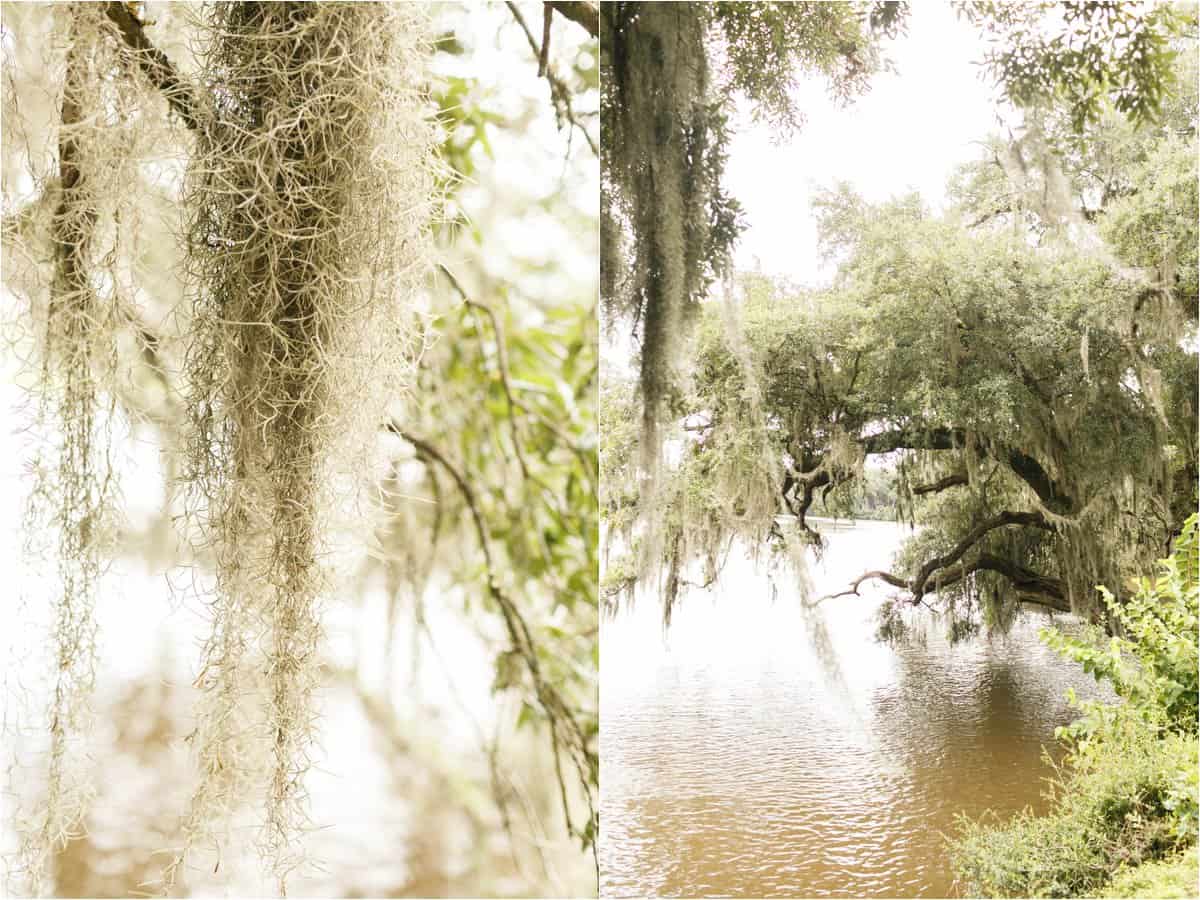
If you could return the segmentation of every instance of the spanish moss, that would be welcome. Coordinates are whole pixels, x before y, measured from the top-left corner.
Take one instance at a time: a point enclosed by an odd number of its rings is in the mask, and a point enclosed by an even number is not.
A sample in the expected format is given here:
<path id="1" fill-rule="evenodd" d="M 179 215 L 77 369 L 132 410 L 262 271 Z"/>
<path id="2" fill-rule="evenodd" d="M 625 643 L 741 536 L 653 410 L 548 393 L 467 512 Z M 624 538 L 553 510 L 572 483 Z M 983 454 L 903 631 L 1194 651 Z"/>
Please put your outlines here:
<path id="1" fill-rule="evenodd" d="M 335 488 L 353 490 L 353 475 L 366 476 L 389 400 L 404 394 L 421 344 L 415 296 L 426 270 L 434 195 L 433 138 L 420 86 L 427 49 L 423 10 L 408 4 L 219 3 L 212 10 L 204 72 L 214 103 L 188 171 L 189 240 L 196 293 L 188 370 L 193 434 L 187 459 L 197 515 L 217 562 L 212 631 L 199 681 L 206 703 L 194 737 L 203 777 L 188 820 L 189 843 L 210 836 L 251 784 L 266 805 L 261 841 L 283 894 L 288 874 L 302 861 L 296 838 L 306 819 L 304 776 L 310 766 L 322 598 L 328 586 L 321 560 L 336 503 L 350 503 Z M 263 771 L 258 773 L 246 747 L 263 748 Z"/>

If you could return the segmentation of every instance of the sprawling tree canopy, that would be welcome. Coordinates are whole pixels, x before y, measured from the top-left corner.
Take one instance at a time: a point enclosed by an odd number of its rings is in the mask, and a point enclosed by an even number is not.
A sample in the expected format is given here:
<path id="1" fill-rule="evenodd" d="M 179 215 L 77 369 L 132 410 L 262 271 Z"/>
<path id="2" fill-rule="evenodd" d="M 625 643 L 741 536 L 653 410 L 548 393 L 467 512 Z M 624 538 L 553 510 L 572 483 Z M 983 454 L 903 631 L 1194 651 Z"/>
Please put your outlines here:
<path id="1" fill-rule="evenodd" d="M 785 127 L 796 125 L 802 117 L 788 93 L 799 74 L 823 74 L 837 95 L 847 98 L 863 89 L 870 74 L 879 67 L 878 33 L 896 29 L 904 4 L 617 2 L 602 7 L 602 164 L 602 289 L 609 314 L 632 321 L 641 346 L 641 387 L 647 463 L 654 462 L 658 422 L 672 407 L 679 388 L 680 351 L 699 304 L 714 280 L 726 272 L 732 247 L 739 230 L 739 207 L 723 188 L 730 101 L 735 94 L 749 96 L 760 115 Z"/>
<path id="2" fill-rule="evenodd" d="M 660 450 L 659 425 L 681 412 L 682 381 L 688 370 L 681 357 L 700 305 L 715 280 L 727 274 L 730 251 L 740 229 L 739 205 L 723 186 L 729 115 L 736 98 L 747 99 L 758 117 L 785 131 L 803 122 L 790 90 L 802 74 L 824 77 L 834 95 L 848 101 L 869 87 L 871 75 L 885 65 L 880 43 L 904 30 L 908 11 L 906 3 L 647 3 L 607 3 L 601 13 L 603 86 L 602 290 L 610 323 L 630 325 L 639 350 L 638 390 L 643 421 L 642 466 L 652 471 Z M 1053 106 L 1075 136 L 1112 110 L 1138 124 L 1161 121 L 1163 108 L 1171 103 L 1176 38 L 1194 21 L 1194 12 L 1164 4 L 1082 3 L 966 3 L 959 10 L 992 44 L 984 61 L 1006 97 L 1020 107 Z"/>
<path id="3" fill-rule="evenodd" d="M 891 571 L 862 575 L 889 583 L 914 605 L 933 595 L 961 621 L 1004 625 L 1021 601 L 1097 615 L 1095 584 L 1121 585 L 1164 553 L 1196 503 L 1197 285 L 1196 99 L 1194 45 L 1179 61 L 1186 87 L 1170 100 L 1158 126 L 1141 128 L 1114 111 L 1100 120 L 1093 143 L 1068 150 L 1059 116 L 1034 116 L 1020 141 L 995 141 L 952 179 L 952 208 L 934 216 L 915 195 L 873 206 L 842 185 L 826 192 L 818 205 L 824 250 L 839 266 L 829 288 L 805 292 L 753 275 L 739 279 L 736 302 L 705 304 L 697 332 L 693 389 L 680 400 L 678 425 L 667 437 L 679 442 L 682 455 L 651 508 L 631 491 L 603 497 L 609 521 L 626 535 L 634 556 L 610 569 L 610 598 L 641 575 L 662 571 L 667 615 L 692 558 L 716 567 L 730 539 L 820 542 L 806 520 L 818 498 L 853 494 L 869 457 L 893 464 L 902 514 L 923 526 Z M 605 475 L 628 461 L 638 436 L 626 429 L 601 450 Z M 613 385 L 602 405 L 602 418 L 635 401 L 632 386 Z M 643 529 L 634 524 L 637 503 L 649 518 Z M 776 524 L 780 513 L 794 515 L 794 527 Z"/>

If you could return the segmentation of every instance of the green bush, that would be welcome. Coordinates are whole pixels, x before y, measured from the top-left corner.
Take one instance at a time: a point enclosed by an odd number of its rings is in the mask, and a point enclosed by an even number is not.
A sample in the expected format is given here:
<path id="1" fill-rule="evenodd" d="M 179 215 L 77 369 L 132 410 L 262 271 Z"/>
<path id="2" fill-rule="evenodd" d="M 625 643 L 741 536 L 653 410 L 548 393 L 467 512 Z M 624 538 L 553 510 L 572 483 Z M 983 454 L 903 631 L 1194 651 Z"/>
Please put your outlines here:
<path id="1" fill-rule="evenodd" d="M 1198 608 L 1197 521 L 1190 517 L 1169 558 L 1160 562 L 1160 577 L 1138 581 L 1135 596 L 1119 607 L 1106 592 L 1109 608 L 1126 636 L 1104 640 L 1095 631 L 1076 639 L 1048 629 L 1042 636 L 1048 644 L 1098 677 L 1111 682 L 1122 702 L 1078 704 L 1083 716 L 1059 734 L 1071 749 L 1051 788 L 1052 812 L 1038 817 L 1027 810 L 1006 823 L 965 822 L 951 846 L 952 860 L 962 885 L 974 896 L 1074 897 L 1135 884 L 1144 865 L 1195 852 L 1200 794 L 1200 744 L 1197 739 L 1197 672 Z"/>
<path id="2" fill-rule="evenodd" d="M 1042 629 L 1041 638 L 1060 654 L 1079 663 L 1098 679 L 1107 679 L 1129 706 L 1149 722 L 1187 733 L 1197 733 L 1200 696 L 1200 545 L 1197 534 L 1197 516 L 1191 516 L 1175 543 L 1171 557 L 1159 561 L 1159 577 L 1136 580 L 1136 592 L 1121 605 L 1105 587 L 1100 589 L 1110 614 L 1125 637 L 1102 638 L 1094 628 L 1081 638 L 1069 637 L 1054 629 Z M 1095 702 L 1080 705 L 1085 715 L 1068 729 L 1067 736 L 1086 749 L 1090 733 L 1103 733 L 1105 713 L 1113 708 Z"/>
<path id="3" fill-rule="evenodd" d="M 967 823 L 952 847 L 952 859 L 960 880 L 972 896 L 1077 897 L 1101 887 L 1120 869 L 1172 856 L 1195 843 L 1195 787 L 1180 784 L 1185 773 L 1195 773 L 1200 760 L 1195 736 L 1160 733 L 1130 716 L 1104 741 L 1096 743 L 1087 770 L 1071 766 L 1053 786 L 1054 812 L 1040 817 L 1026 811 L 1005 824 Z M 1184 826 L 1178 811 L 1183 804 L 1191 807 L 1190 826 Z"/>
<path id="4" fill-rule="evenodd" d="M 1196 897 L 1200 892 L 1200 859 L 1193 848 L 1170 860 L 1149 863 L 1132 869 L 1121 871 L 1108 886 L 1095 896 L 1103 898 L 1158 898 L 1162 900 L 1184 900 Z"/>

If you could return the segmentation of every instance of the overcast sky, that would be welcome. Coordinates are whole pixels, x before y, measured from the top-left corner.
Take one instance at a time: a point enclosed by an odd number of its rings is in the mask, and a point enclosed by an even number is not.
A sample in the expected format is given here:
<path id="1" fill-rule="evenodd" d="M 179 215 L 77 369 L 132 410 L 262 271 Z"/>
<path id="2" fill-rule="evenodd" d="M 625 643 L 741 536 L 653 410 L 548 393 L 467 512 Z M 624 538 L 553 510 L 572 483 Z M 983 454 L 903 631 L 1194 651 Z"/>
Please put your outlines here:
<path id="1" fill-rule="evenodd" d="M 816 189 L 844 179 L 870 200 L 882 200 L 915 188 L 935 207 L 944 200 L 944 185 L 955 165 L 977 156 L 980 148 L 971 145 L 999 127 L 997 93 L 978 64 L 986 48 L 974 27 L 957 19 L 948 3 L 913 4 L 907 35 L 888 43 L 887 51 L 897 67 L 895 73 L 881 73 L 874 78 L 869 92 L 844 108 L 829 99 L 824 83 L 814 79 L 802 85 L 797 98 L 807 120 L 802 130 L 780 142 L 771 128 L 755 124 L 745 112 L 738 117 L 727 169 L 727 187 L 745 208 L 747 226 L 736 252 L 736 265 L 808 283 L 824 279 L 816 255 L 816 230 L 809 203 Z"/>

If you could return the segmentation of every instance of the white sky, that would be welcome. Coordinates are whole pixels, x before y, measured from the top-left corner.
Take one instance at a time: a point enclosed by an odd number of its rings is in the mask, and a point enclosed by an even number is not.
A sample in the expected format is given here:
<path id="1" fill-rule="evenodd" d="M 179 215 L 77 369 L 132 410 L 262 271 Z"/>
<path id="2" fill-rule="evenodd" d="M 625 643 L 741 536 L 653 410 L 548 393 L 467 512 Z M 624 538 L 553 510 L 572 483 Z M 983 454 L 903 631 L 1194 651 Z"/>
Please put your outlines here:
<path id="1" fill-rule="evenodd" d="M 978 63 L 986 48 L 974 27 L 957 19 L 949 3 L 913 3 L 907 34 L 885 47 L 897 70 L 873 77 L 870 91 L 843 108 L 829 98 L 823 81 L 813 79 L 802 84 L 797 100 L 807 116 L 803 129 L 779 143 L 771 128 L 753 123 L 746 110 L 735 121 L 726 178 L 728 191 L 743 204 L 747 226 L 734 256 L 738 269 L 757 269 L 809 284 L 826 277 L 817 260 L 816 229 L 809 203 L 816 189 L 844 179 L 868 199 L 876 202 L 915 189 L 935 208 L 943 201 L 945 181 L 956 164 L 975 158 L 980 149 L 972 144 L 999 128 L 997 94 Z"/>

